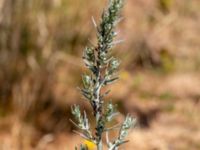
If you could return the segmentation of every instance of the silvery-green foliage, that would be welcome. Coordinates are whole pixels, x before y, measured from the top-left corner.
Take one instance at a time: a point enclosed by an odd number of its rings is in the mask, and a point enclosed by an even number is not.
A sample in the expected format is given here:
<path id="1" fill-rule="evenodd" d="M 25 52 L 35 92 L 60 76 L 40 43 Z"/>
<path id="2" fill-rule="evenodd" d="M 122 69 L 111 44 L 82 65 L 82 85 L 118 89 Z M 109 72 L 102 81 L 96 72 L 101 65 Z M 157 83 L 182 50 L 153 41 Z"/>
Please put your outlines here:
<path id="1" fill-rule="evenodd" d="M 74 105 L 74 107 L 72 107 L 72 113 L 75 117 L 78 123 L 77 125 L 83 130 L 89 130 L 90 126 L 89 127 L 89 122 L 87 118 L 85 111 L 83 116 L 82 117 L 79 106 Z"/>
<path id="2" fill-rule="evenodd" d="M 135 120 L 129 115 L 125 118 L 124 122 L 120 125 L 116 125 L 112 127 L 108 127 L 105 125 L 113 120 L 113 119 L 118 113 L 115 106 L 110 102 L 106 104 L 104 98 L 111 91 L 102 92 L 103 87 L 116 81 L 118 78 L 117 72 L 120 65 L 120 61 L 112 55 L 112 47 L 123 41 L 121 40 L 113 41 L 117 34 L 115 31 L 115 27 L 121 19 L 119 16 L 121 9 L 123 5 L 123 0 L 109 0 L 109 4 L 107 9 L 103 13 L 101 17 L 100 23 L 98 26 L 96 22 L 93 17 L 92 19 L 93 23 L 97 31 L 97 46 L 89 46 L 84 49 L 83 54 L 83 59 L 86 66 L 89 70 L 89 73 L 83 75 L 82 78 L 83 85 L 80 89 L 83 96 L 90 104 L 93 110 L 93 114 L 95 118 L 96 122 L 95 133 L 91 131 L 89 121 L 87 117 L 86 112 L 81 113 L 79 106 L 74 105 L 72 108 L 72 113 L 75 117 L 76 123 L 71 120 L 74 125 L 81 130 L 81 132 L 75 131 L 77 134 L 93 143 L 97 146 L 97 150 L 103 150 L 103 146 L 102 141 L 103 133 L 106 133 L 106 141 L 108 150 L 118 150 L 120 145 L 127 142 L 125 139 L 128 133 L 128 130 L 135 124 Z M 109 132 L 115 129 L 119 129 L 119 134 L 115 140 L 109 141 Z M 88 150 L 87 146 L 81 145 L 80 150 Z"/>
<path id="3" fill-rule="evenodd" d="M 128 131 L 136 122 L 136 120 L 130 116 L 128 115 L 127 115 L 125 120 L 122 124 L 120 128 L 118 139 L 114 141 L 114 142 L 110 144 L 109 149 L 110 150 L 117 150 L 120 145 L 124 143 L 129 142 L 125 140 L 126 136 L 128 135 Z"/>
<path id="4" fill-rule="evenodd" d="M 114 105 L 110 102 L 111 103 L 107 104 L 105 111 L 105 120 L 108 122 L 112 121 L 113 117 L 117 115 L 119 113 L 117 113 Z"/>
<path id="5" fill-rule="evenodd" d="M 88 145 L 81 145 L 80 148 L 80 150 L 89 150 L 87 146 Z M 76 146 L 75 149 L 75 150 L 79 150 Z"/>

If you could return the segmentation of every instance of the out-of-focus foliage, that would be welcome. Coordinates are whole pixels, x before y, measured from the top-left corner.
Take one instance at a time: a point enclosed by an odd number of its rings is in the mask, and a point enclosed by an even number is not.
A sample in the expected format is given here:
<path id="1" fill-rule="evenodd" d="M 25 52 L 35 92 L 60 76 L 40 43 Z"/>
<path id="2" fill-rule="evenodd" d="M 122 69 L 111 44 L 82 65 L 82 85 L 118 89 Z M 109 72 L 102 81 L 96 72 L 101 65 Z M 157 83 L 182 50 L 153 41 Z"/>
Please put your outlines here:
<path id="1" fill-rule="evenodd" d="M 80 102 L 80 95 L 78 95 L 75 87 L 80 84 L 81 80 L 80 74 L 83 70 L 81 58 L 82 54 L 82 50 L 88 41 L 95 44 L 97 41 L 94 40 L 95 34 L 91 19 L 93 16 L 97 23 L 106 0 L 0 0 L 0 132 L 0 149 L 12 150 L 16 148 L 21 149 L 22 145 L 27 150 L 33 147 L 37 149 L 46 148 L 47 143 L 52 140 L 55 135 L 61 131 L 64 133 L 69 133 L 69 139 L 63 140 L 66 146 L 68 140 L 73 146 L 79 142 L 73 143 L 70 141 L 79 141 L 79 139 L 73 140 L 73 135 L 69 132 L 73 130 L 67 118 L 70 118 L 70 105 L 75 103 Z M 199 131 L 199 98 L 200 40 L 199 36 L 200 32 L 200 0 L 127 0 L 123 13 L 124 18 L 118 29 L 120 36 L 125 38 L 125 43 L 116 49 L 117 54 L 123 62 L 121 64 L 121 68 L 125 68 L 119 74 L 121 78 L 120 82 L 114 87 L 110 98 L 119 104 L 120 112 L 125 113 L 130 112 L 138 116 L 140 125 L 148 128 L 151 133 L 140 131 L 135 131 L 132 139 L 138 138 L 135 142 L 130 142 L 130 146 L 136 149 L 145 149 L 144 146 L 160 149 L 164 149 L 172 146 L 172 149 L 199 149 L 199 142 L 197 129 Z M 148 142 L 153 139 L 160 139 L 153 144 Z M 63 144 L 52 143 L 52 145 L 58 146 Z M 140 140 L 146 144 L 140 146 Z M 63 141 L 59 138 L 54 138 L 54 140 Z M 85 103 L 80 104 L 87 108 Z M 170 139 L 173 135 L 174 139 Z"/>

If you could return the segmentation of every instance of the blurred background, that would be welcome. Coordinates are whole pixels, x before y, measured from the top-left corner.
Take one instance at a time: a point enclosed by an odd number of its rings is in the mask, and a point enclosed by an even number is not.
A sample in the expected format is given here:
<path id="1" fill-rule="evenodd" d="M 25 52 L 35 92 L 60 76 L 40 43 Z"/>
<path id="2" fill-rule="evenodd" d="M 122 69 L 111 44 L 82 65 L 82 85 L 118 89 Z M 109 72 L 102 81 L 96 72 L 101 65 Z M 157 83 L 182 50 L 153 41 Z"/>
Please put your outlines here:
<path id="1" fill-rule="evenodd" d="M 89 43 L 88 38 L 95 43 L 95 30 L 92 24 L 91 18 L 93 15 L 97 23 L 107 0 L 0 0 L 0 150 L 72 150 L 75 146 L 85 141 L 71 131 L 75 129 L 69 121 L 71 117 L 70 106 L 74 104 L 80 104 L 89 114 L 91 110 L 89 106 L 82 98 L 76 87 L 81 85 L 81 74 L 86 71 L 81 58 L 83 48 Z M 141 150 L 200 150 L 200 144 L 200 55 L 200 0 L 126 0 L 123 12 L 124 19 L 117 29 L 120 33 L 119 38 L 125 39 L 124 43 L 114 48 L 115 56 L 121 58 L 120 81 L 109 87 L 112 91 L 108 98 L 118 105 L 121 115 L 117 118 L 116 122 L 122 121 L 126 113 L 130 113 L 136 117 L 138 121 L 136 126 L 130 133 L 128 137 L 131 141 L 123 147 L 128 150 L 136 149 Z"/>

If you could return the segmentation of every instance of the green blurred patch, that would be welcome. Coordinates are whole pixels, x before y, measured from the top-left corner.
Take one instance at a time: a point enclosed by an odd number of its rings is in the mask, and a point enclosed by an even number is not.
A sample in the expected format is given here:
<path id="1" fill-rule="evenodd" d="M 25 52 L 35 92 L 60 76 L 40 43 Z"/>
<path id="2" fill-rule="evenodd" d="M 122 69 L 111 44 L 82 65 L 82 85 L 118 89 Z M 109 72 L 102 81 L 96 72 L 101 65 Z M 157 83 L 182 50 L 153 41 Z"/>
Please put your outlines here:
<path id="1" fill-rule="evenodd" d="M 167 104 L 164 108 L 165 111 L 169 112 L 173 112 L 175 109 L 174 105 L 172 103 L 168 103 L 170 104 Z"/>
<path id="2" fill-rule="evenodd" d="M 146 100 L 151 99 L 156 97 L 157 96 L 153 93 L 148 91 L 143 91 L 140 93 L 140 97 L 142 100 Z"/>
<path id="3" fill-rule="evenodd" d="M 162 100 L 170 100 L 175 98 L 175 94 L 174 96 L 173 93 L 169 92 L 163 92 L 165 93 L 161 93 L 159 96 L 159 99 Z"/>
<path id="4" fill-rule="evenodd" d="M 168 13 L 172 4 L 173 0 L 158 0 L 159 6 L 162 12 L 163 11 L 164 13 Z"/>
<path id="5" fill-rule="evenodd" d="M 132 86 L 133 89 L 138 89 L 138 87 L 143 83 L 143 79 L 144 80 L 142 75 L 140 74 L 136 74 L 134 78 L 133 77 Z"/>
<path id="6" fill-rule="evenodd" d="M 157 73 L 162 74 L 168 74 L 174 71 L 175 71 L 176 67 L 177 67 L 176 64 L 174 56 L 169 52 L 169 50 L 164 48 L 163 50 L 162 48 L 159 55 L 160 59 L 161 65 L 158 67 L 154 69 Z"/>
<path id="7" fill-rule="evenodd" d="M 140 98 L 144 99 L 142 100 L 146 99 L 150 99 L 155 98 L 159 100 L 171 100 L 176 98 L 176 97 L 173 93 L 169 92 L 164 92 L 160 94 L 156 94 L 150 91 L 144 91 L 140 92 Z"/>
<path id="8" fill-rule="evenodd" d="M 174 70 L 175 65 L 174 62 L 173 56 L 171 55 L 170 54 L 168 51 L 169 50 L 163 49 L 161 52 L 160 56 L 161 58 L 163 71 L 166 73 L 168 73 Z"/>

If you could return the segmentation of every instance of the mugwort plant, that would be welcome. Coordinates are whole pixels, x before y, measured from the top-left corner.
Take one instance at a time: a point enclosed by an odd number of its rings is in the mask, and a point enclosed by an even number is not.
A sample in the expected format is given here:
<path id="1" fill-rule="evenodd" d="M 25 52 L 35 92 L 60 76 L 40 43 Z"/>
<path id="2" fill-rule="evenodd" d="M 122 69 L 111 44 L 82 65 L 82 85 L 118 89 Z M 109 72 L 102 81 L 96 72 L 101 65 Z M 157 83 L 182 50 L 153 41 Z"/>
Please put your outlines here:
<path id="1" fill-rule="evenodd" d="M 111 127 L 107 127 L 107 123 L 111 122 L 118 113 L 115 106 L 110 102 L 105 104 L 105 97 L 110 91 L 110 90 L 103 93 L 102 90 L 104 87 L 115 82 L 118 78 L 117 72 L 120 64 L 119 60 L 112 55 L 112 48 L 116 45 L 122 42 L 122 40 L 115 41 L 114 39 L 118 33 L 114 31 L 116 26 L 120 21 L 120 12 L 123 6 L 123 0 L 109 0 L 108 7 L 103 11 L 99 25 L 98 26 L 96 22 L 93 17 L 92 20 L 97 32 L 97 44 L 95 47 L 94 45 L 86 47 L 83 52 L 83 59 L 89 73 L 82 75 L 82 79 L 83 85 L 80 89 L 83 96 L 90 104 L 92 108 L 95 119 L 95 131 L 92 131 L 86 112 L 81 112 L 80 107 L 76 105 L 72 106 L 72 113 L 76 121 L 70 121 L 81 131 L 74 131 L 79 135 L 96 146 L 97 150 L 103 150 L 103 142 L 102 140 L 105 132 L 105 136 L 106 142 L 105 146 L 109 150 L 118 150 L 119 146 L 127 142 L 125 139 L 128 133 L 128 130 L 135 124 L 136 120 L 128 114 L 123 123 L 119 125 L 115 125 Z M 119 129 L 118 137 L 110 142 L 109 131 Z M 76 147 L 75 150 L 89 150 L 88 145 L 80 145 L 80 148 Z"/>

